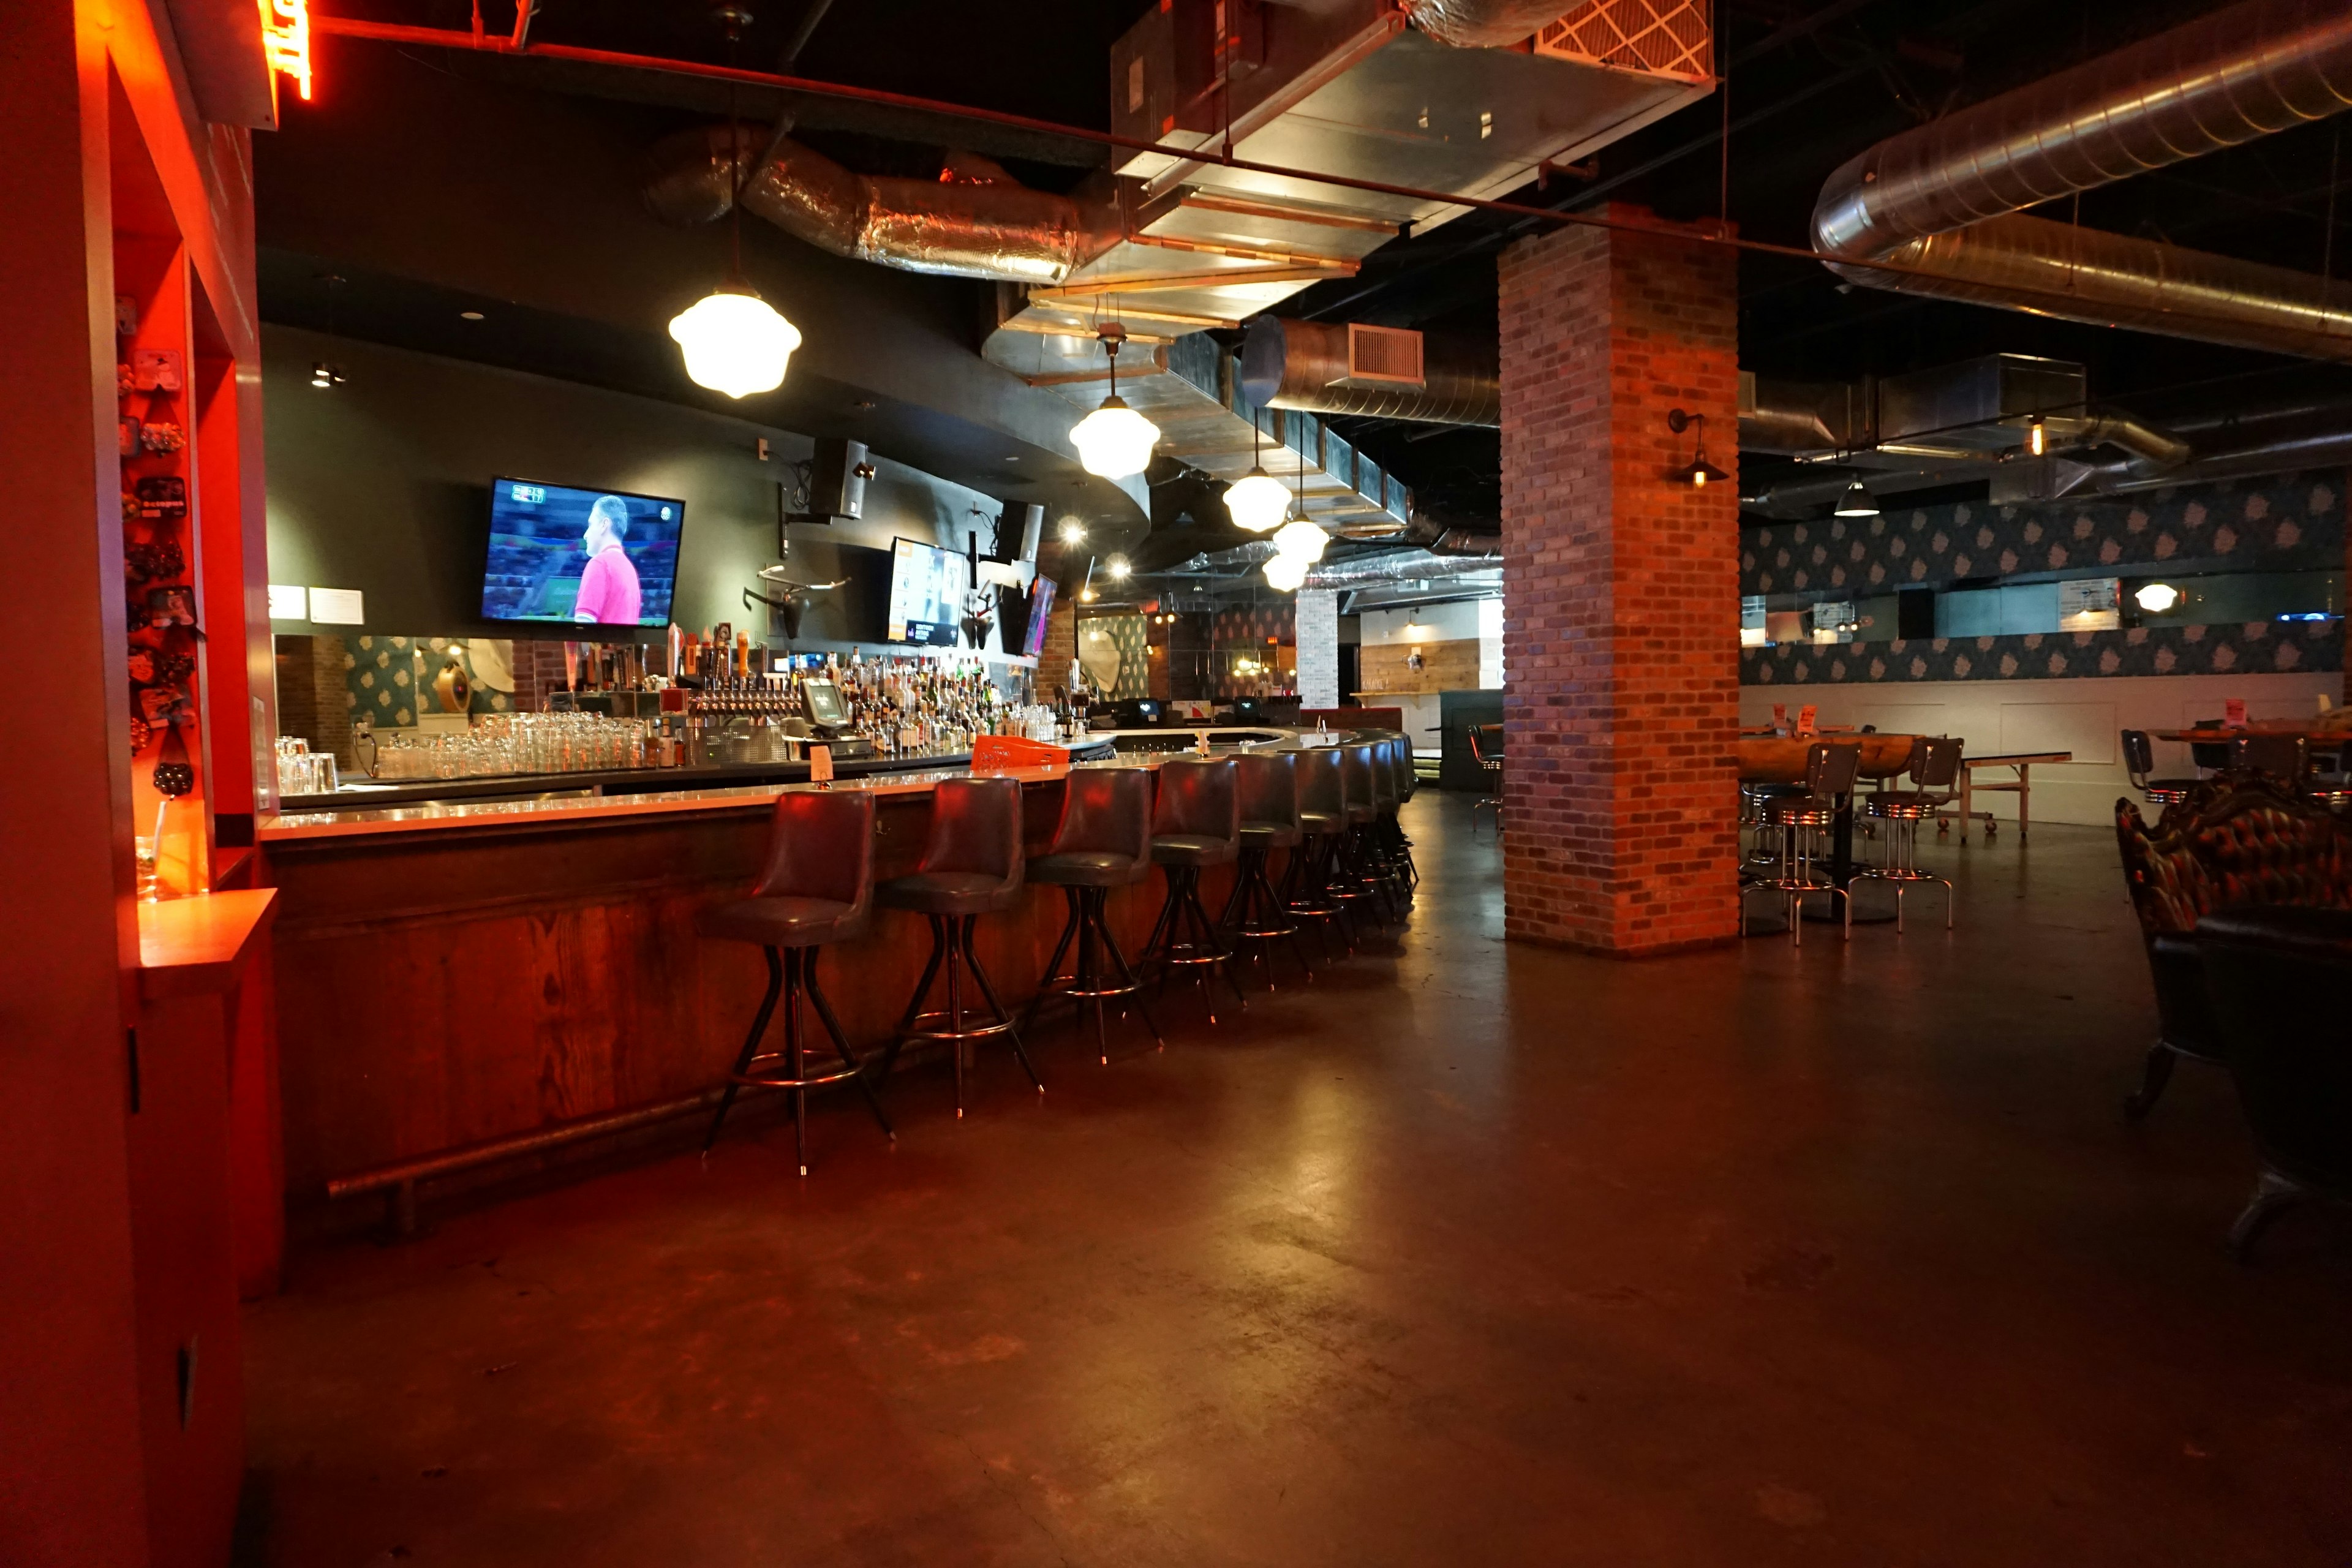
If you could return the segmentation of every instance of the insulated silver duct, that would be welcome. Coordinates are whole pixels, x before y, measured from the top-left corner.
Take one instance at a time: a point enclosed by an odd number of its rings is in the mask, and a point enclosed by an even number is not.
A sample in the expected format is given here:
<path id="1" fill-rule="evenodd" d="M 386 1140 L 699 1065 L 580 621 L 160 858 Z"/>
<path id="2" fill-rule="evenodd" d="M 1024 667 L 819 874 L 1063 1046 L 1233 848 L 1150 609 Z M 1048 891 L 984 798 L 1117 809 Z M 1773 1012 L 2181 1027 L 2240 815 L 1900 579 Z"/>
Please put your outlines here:
<path id="1" fill-rule="evenodd" d="M 1461 47 L 1505 47 L 1519 44 L 1577 6 L 1572 0 L 1403 0 L 1402 9 L 1414 26 L 1446 44 Z"/>
<path id="2" fill-rule="evenodd" d="M 765 163 L 744 177 L 744 208 L 804 242 L 836 255 L 921 273 L 1034 284 L 1057 284 L 1076 266 L 1118 241 L 1123 231 L 1116 202 L 1082 202 L 1023 187 L 992 163 L 971 154 L 953 154 L 937 180 L 861 175 L 788 138 L 779 137 Z M 730 157 L 729 128 L 723 125 L 681 133 L 656 145 L 643 196 L 655 215 L 679 225 L 707 222 L 727 214 L 739 163 L 749 164 L 769 143 L 766 132 L 740 127 Z"/>
<path id="3" fill-rule="evenodd" d="M 1493 351 L 1483 342 L 1433 334 L 1422 335 L 1422 380 L 1419 385 L 1380 386 L 1351 379 L 1349 325 L 1259 316 L 1248 322 L 1241 357 L 1240 389 L 1255 405 L 1328 415 L 1356 416 L 1460 426 L 1498 426 L 1500 422 L 1498 369 Z"/>
<path id="4" fill-rule="evenodd" d="M 1306 589 L 1349 589 L 1429 579 L 1447 579 L 1490 572 L 1499 574 L 1502 563 L 1498 557 L 1477 555 L 1438 556 L 1417 551 L 1364 560 L 1349 560 L 1311 569 L 1302 585 Z"/>
<path id="5" fill-rule="evenodd" d="M 2352 8 L 2339 0 L 2243 0 L 2241 4 L 1882 142 L 1832 174 L 1816 205 L 1815 247 L 1840 256 L 1899 263 L 1930 276 L 1830 264 L 1843 278 L 1864 286 L 2038 311 L 2085 321 L 2327 359 L 2352 359 L 2352 288 L 2337 304 L 2316 277 L 2020 216 L 2020 209 L 2251 140 L 2352 107 Z"/>

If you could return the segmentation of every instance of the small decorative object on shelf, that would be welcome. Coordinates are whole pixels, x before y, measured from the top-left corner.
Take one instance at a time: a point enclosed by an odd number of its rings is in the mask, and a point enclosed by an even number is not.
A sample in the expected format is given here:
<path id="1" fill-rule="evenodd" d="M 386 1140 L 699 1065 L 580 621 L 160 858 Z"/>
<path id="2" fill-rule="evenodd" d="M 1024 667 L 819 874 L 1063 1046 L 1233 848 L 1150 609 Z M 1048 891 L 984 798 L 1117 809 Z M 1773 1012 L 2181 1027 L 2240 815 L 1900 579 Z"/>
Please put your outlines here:
<path id="1" fill-rule="evenodd" d="M 119 454 L 125 458 L 137 456 L 142 448 L 142 421 L 135 416 L 126 415 L 120 417 L 118 423 L 118 437 Z"/>
<path id="2" fill-rule="evenodd" d="M 133 353 L 131 365 L 135 388 L 142 392 L 178 392 L 183 386 L 183 362 L 181 353 L 175 350 L 138 350 Z"/>
<path id="3" fill-rule="evenodd" d="M 134 714 L 129 721 L 129 736 L 131 750 L 134 756 L 144 751 L 152 738 L 152 730 L 144 718 Z"/>
<path id="4" fill-rule="evenodd" d="M 196 624 L 193 589 L 184 584 L 150 588 L 147 597 L 148 624 L 154 626 L 183 626 L 193 627 Z"/>
<path id="5" fill-rule="evenodd" d="M 184 434 L 181 426 L 174 422 L 143 422 L 138 428 L 138 442 L 140 447 L 151 453 L 165 454 L 180 452 L 185 446 Z"/>
<path id="6" fill-rule="evenodd" d="M 175 475 L 161 475 L 139 479 L 135 488 L 140 505 L 140 518 L 146 521 L 177 521 L 185 518 L 188 509 L 184 479 Z"/>
<path id="7" fill-rule="evenodd" d="M 194 773 L 186 747 L 175 724 L 165 727 L 162 748 L 152 772 L 152 782 L 158 793 L 169 799 L 176 799 L 188 794 L 194 786 Z"/>

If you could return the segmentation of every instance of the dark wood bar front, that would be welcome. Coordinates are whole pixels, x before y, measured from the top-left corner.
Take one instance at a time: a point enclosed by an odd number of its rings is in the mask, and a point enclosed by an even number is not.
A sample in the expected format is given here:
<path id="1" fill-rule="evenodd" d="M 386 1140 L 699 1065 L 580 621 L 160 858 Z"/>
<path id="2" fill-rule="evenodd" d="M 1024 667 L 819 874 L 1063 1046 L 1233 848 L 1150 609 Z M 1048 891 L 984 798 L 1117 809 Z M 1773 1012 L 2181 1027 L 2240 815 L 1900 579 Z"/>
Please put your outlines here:
<path id="1" fill-rule="evenodd" d="M 685 803 L 656 797 L 566 804 L 574 809 L 394 823 L 264 827 L 265 876 L 279 891 L 276 933 L 286 1176 L 292 1206 L 316 1208 L 332 1180 L 608 1113 L 677 1101 L 721 1085 L 765 984 L 757 948 L 697 938 L 698 911 L 746 892 L 766 846 L 774 788 Z M 929 952 L 922 917 L 877 909 L 866 936 L 824 952 L 821 980 L 860 1053 L 887 1043 Z M 1059 889 L 1031 887 L 1016 911 L 980 922 L 977 946 L 1008 1005 L 1032 997 L 1066 911 Z M 858 783 L 877 795 L 877 880 L 914 871 L 925 842 L 934 774 Z M 1029 853 L 1042 853 L 1059 819 L 1067 769 L 1021 770 Z M 1131 957 L 1148 936 L 1161 890 L 1158 876 L 1111 896 L 1110 917 Z M 1009 1067 L 999 1084 L 983 1066 L 980 1098 L 1031 1092 Z M 1230 876 L 1204 890 L 1222 900 Z"/>

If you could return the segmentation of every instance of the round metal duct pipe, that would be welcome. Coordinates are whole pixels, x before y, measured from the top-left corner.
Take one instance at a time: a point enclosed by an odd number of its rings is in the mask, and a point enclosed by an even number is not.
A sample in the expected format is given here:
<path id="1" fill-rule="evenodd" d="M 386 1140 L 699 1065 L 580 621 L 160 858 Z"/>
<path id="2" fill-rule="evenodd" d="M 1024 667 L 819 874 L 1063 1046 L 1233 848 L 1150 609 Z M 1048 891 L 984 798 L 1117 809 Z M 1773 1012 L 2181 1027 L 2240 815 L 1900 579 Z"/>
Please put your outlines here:
<path id="1" fill-rule="evenodd" d="M 1443 42 L 1458 47 L 1505 47 L 1519 44 L 1576 7 L 1570 0 L 1403 0 L 1403 11 L 1414 26 Z"/>
<path id="2" fill-rule="evenodd" d="M 1419 387 L 1351 384 L 1348 325 L 1260 316 L 1248 322 L 1241 359 L 1240 391 L 1257 405 L 1328 415 L 1368 416 L 1460 426 L 1499 426 L 1499 382 L 1496 365 L 1488 346 L 1470 340 L 1423 335 L 1423 380 Z"/>
<path id="3" fill-rule="evenodd" d="M 2023 208 L 2242 142 L 2352 107 L 2352 8 L 2339 0 L 2244 0 L 2237 5 L 1884 141 L 1833 173 L 1820 196 L 1812 224 L 1817 249 L 1861 260 L 1895 261 L 1932 276 L 1830 264 L 1843 278 L 1869 287 L 2022 309 L 2092 322 L 2330 359 L 2352 359 L 2352 300 L 2334 305 L 2318 278 L 2016 215 Z"/>
<path id="4" fill-rule="evenodd" d="M 836 255 L 922 273 L 1034 284 L 1058 284 L 1074 267 L 1118 241 L 1124 230 L 1115 203 L 1082 203 L 1021 186 L 989 162 L 965 154 L 952 157 L 939 180 L 861 175 L 791 140 L 749 126 L 740 128 L 730 158 L 729 127 L 717 125 L 669 137 L 655 148 L 643 196 L 655 215 L 680 225 L 710 221 L 728 213 L 739 162 L 747 165 L 767 149 L 767 161 L 743 176 L 743 207 L 797 238 Z"/>

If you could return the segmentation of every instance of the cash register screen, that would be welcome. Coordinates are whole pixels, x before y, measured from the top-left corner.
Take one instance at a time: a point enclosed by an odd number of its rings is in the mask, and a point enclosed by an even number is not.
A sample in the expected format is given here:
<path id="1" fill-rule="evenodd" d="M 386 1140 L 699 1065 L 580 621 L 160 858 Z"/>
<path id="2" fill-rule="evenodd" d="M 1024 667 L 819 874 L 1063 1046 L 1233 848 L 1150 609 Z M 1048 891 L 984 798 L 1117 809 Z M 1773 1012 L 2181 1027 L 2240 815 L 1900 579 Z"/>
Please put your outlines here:
<path id="1" fill-rule="evenodd" d="M 819 727 L 836 728 L 846 725 L 849 720 L 848 711 L 836 686 L 830 682 L 808 681 L 802 686 L 809 721 Z"/>

